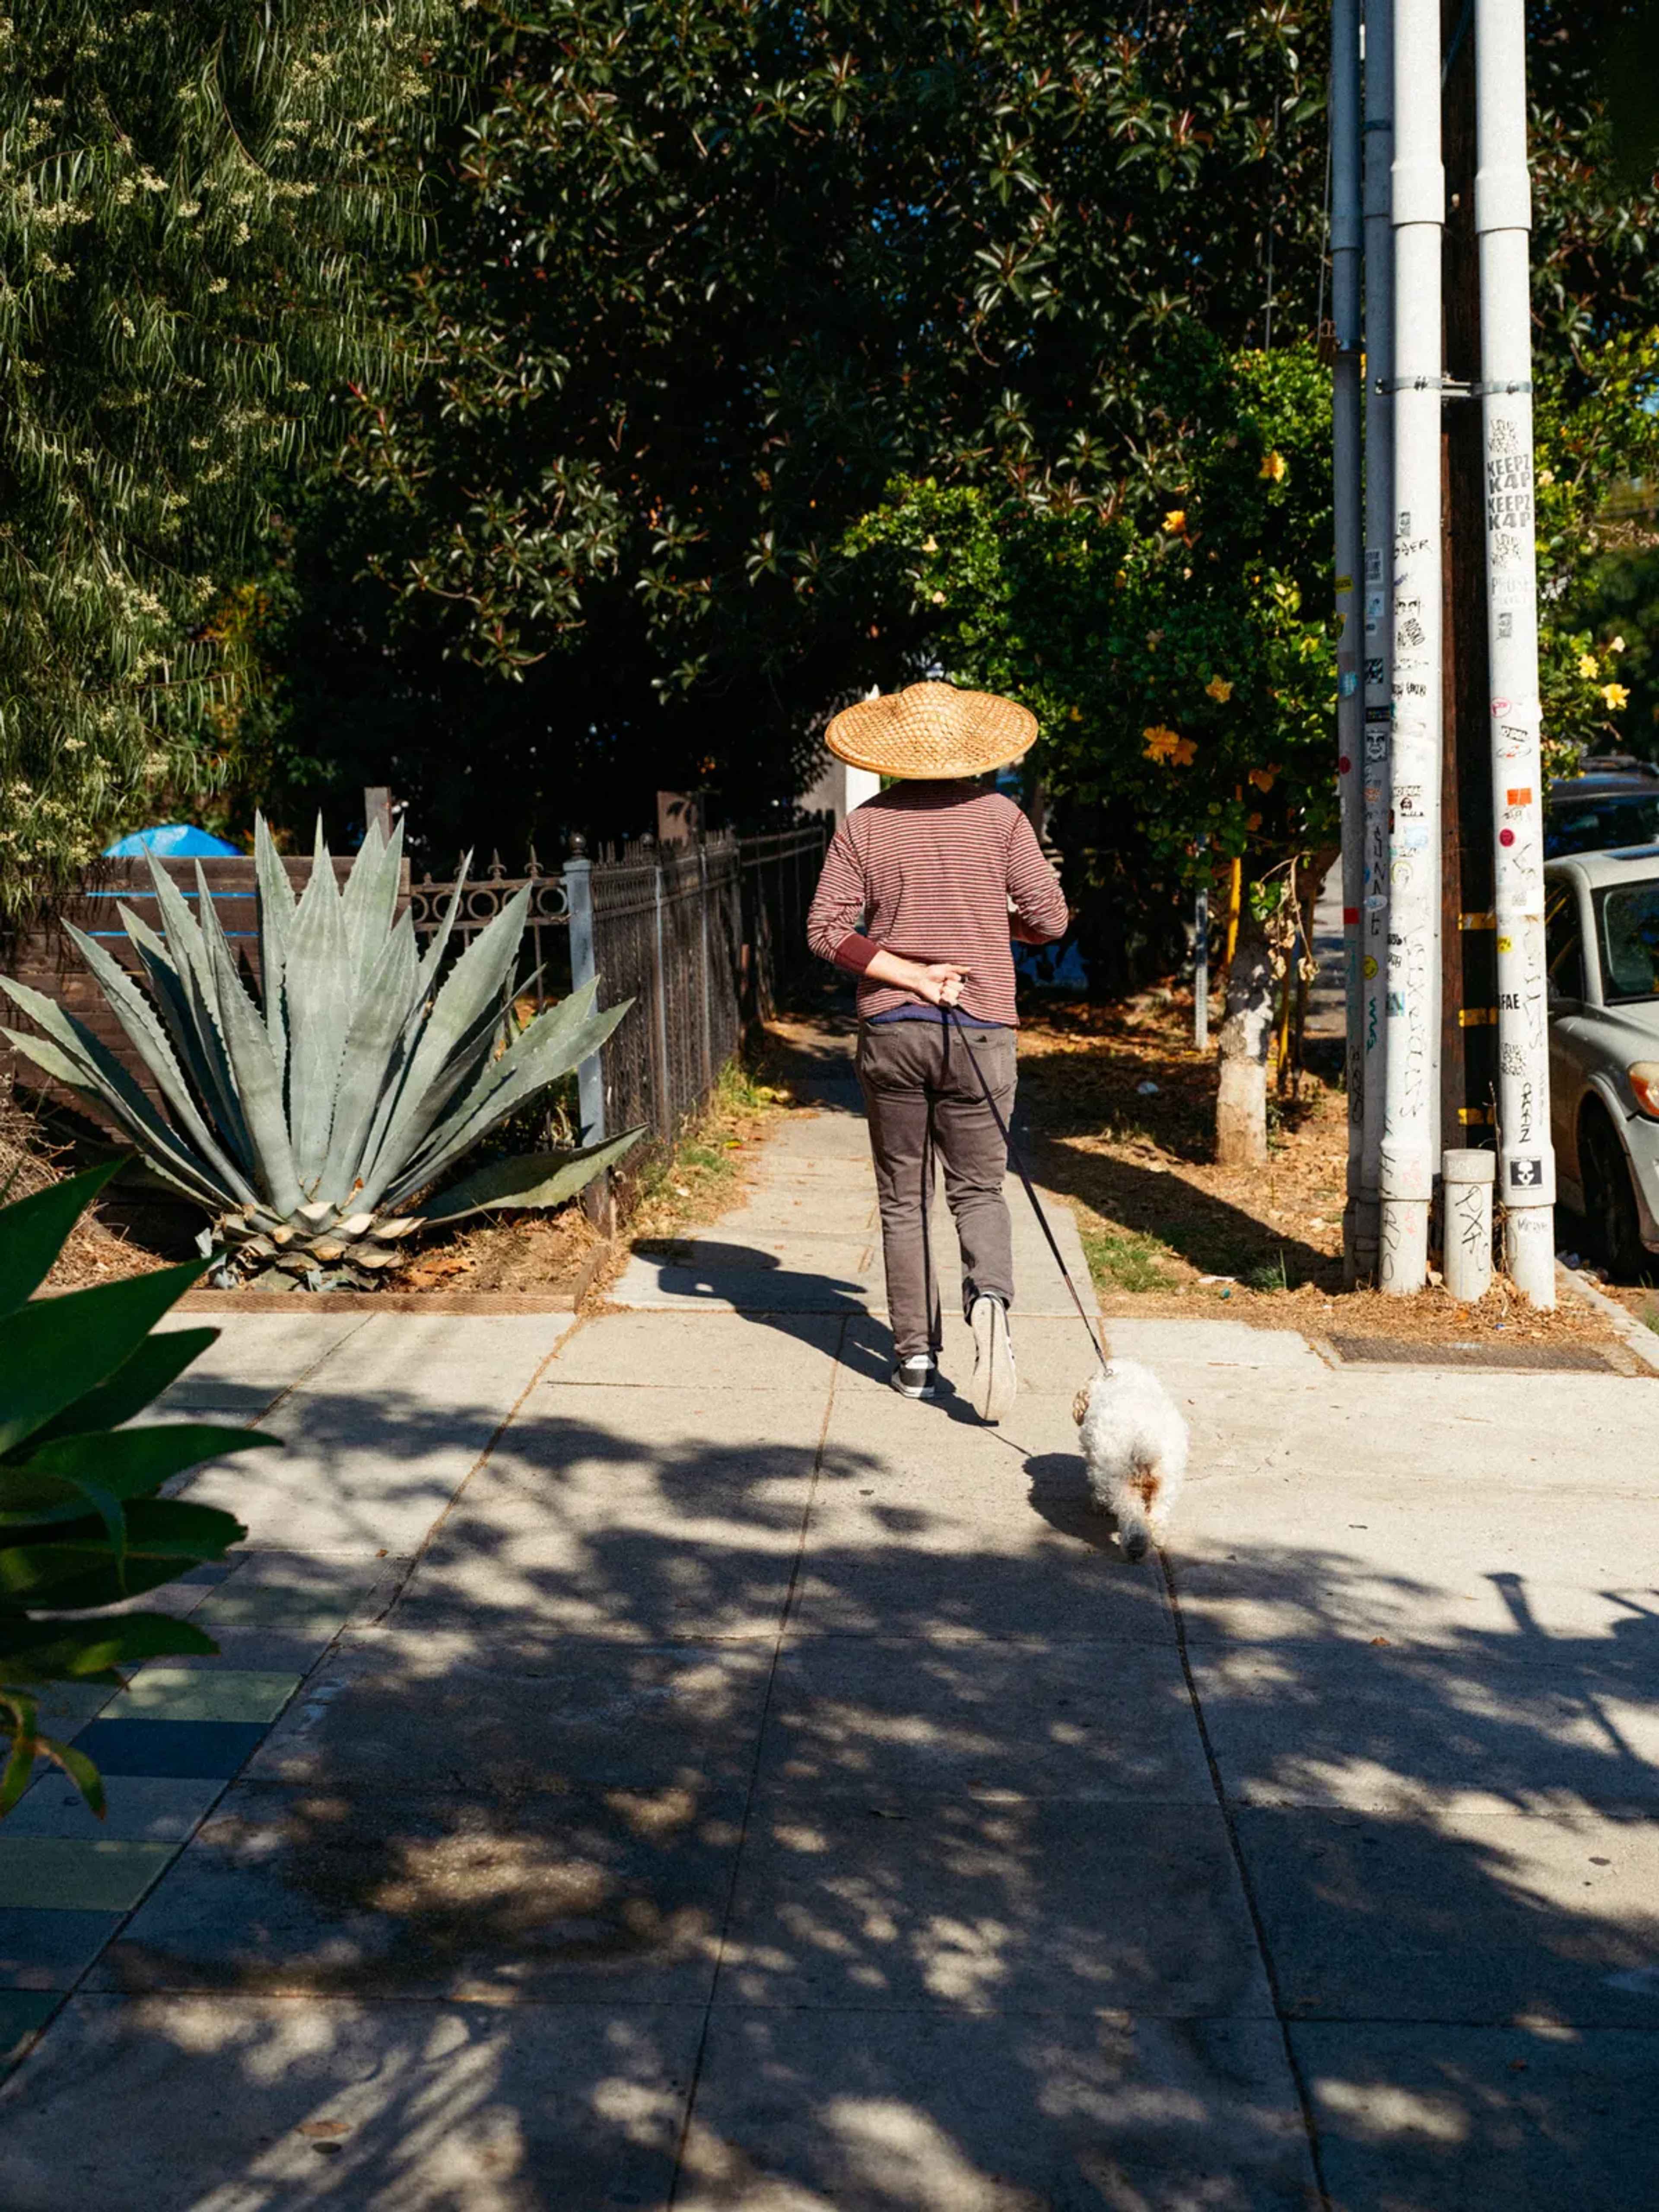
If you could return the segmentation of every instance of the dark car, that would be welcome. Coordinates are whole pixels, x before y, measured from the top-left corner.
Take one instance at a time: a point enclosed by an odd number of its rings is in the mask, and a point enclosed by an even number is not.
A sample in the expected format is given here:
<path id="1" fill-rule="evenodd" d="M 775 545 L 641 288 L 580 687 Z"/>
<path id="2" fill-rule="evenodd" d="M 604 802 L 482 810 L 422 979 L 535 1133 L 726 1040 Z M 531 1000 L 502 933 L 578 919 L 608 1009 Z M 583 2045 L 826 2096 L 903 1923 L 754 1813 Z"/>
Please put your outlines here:
<path id="1" fill-rule="evenodd" d="M 1659 842 L 1659 768 L 1622 755 L 1587 760 L 1578 776 L 1555 781 L 1550 787 L 1545 820 L 1545 854 L 1547 859 Z"/>

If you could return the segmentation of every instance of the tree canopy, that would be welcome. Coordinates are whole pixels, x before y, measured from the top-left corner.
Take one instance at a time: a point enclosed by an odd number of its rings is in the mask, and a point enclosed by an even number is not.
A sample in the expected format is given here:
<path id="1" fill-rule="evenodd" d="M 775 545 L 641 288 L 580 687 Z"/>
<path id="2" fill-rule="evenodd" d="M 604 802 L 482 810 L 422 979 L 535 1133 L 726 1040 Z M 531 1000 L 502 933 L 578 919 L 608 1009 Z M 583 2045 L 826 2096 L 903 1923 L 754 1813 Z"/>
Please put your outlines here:
<path id="1" fill-rule="evenodd" d="M 453 67 L 465 88 L 434 157 L 432 204 L 439 249 L 399 295 L 407 343 L 426 364 L 398 393 L 363 392 L 340 478 L 319 507 L 293 508 L 274 647 L 288 689 L 275 733 L 318 731 L 343 696 L 343 736 L 285 761 L 309 798 L 348 748 L 343 786 L 390 779 L 411 798 L 413 826 L 493 840 L 504 823 L 643 824 L 653 784 L 704 786 L 740 815 L 793 793 L 826 711 L 863 684 L 902 681 L 927 648 L 909 606 L 870 599 L 836 550 L 896 479 L 971 487 L 1013 507 L 1155 523 L 1177 501 L 1188 463 L 1171 334 L 1202 330 L 1228 356 L 1310 340 L 1322 313 L 1324 9 L 1314 6 L 997 9 L 969 0 L 640 8 L 629 0 L 487 1 L 466 13 Z M 1531 9 L 1540 375 L 1563 418 L 1593 401 L 1604 345 L 1659 325 L 1651 202 L 1617 178 L 1603 110 L 1606 59 L 1578 9 Z"/>
<path id="2" fill-rule="evenodd" d="M 19 851 L 64 864 L 143 791 L 222 774 L 244 822 L 256 800 L 297 823 L 321 798 L 342 830 L 362 781 L 394 783 L 428 851 L 580 823 L 609 831 L 645 826 L 653 786 L 702 787 L 738 817 L 792 799 L 826 713 L 860 686 L 904 681 L 942 647 L 921 610 L 848 549 L 894 484 L 968 490 L 1000 530 L 1027 516 L 1155 544 L 1209 445 L 1192 408 L 1195 336 L 1226 363 L 1305 347 L 1323 310 L 1324 8 L 1283 0 L 1229 7 L 894 0 L 481 0 L 450 13 L 439 0 L 300 0 L 271 15 L 190 0 L 166 16 L 30 0 L 4 52 L 7 304 L 19 331 L 6 440 L 3 769 L 35 809 Z M 1572 9 L 1530 7 L 1539 409 L 1560 459 L 1544 518 L 1552 619 L 1585 643 L 1553 669 L 1552 717 L 1565 729 L 1613 715 L 1611 641 L 1573 596 L 1601 543 L 1590 495 L 1642 447 L 1659 296 L 1652 190 L 1621 178 L 1606 112 L 1607 55 L 1629 0 Z M 1310 566 L 1297 621 L 1323 620 Z M 416 164 L 425 163 L 423 232 L 411 211 Z"/>
<path id="3" fill-rule="evenodd" d="M 996 8 L 969 0 L 640 8 L 630 0 L 566 0 L 527 9 L 490 0 L 470 11 L 457 68 L 468 84 L 431 200 L 441 250 L 407 287 L 410 341 L 428 364 L 401 396 L 364 395 L 345 463 L 358 496 L 321 526 L 404 599 L 396 653 L 364 595 L 349 592 L 284 650 L 295 672 L 349 665 L 360 726 L 387 746 L 385 769 L 447 823 L 607 812 L 657 777 L 726 785 L 730 802 L 787 791 L 827 705 L 856 683 L 899 673 L 881 616 L 838 589 L 833 549 L 896 474 L 934 471 L 1046 504 L 1115 507 L 1167 472 L 1168 407 L 1151 371 L 1164 329 L 1198 318 L 1243 343 L 1285 330 L 1309 327 L 1318 307 L 1322 62 L 1298 7 Z"/>
<path id="4" fill-rule="evenodd" d="M 420 252 L 410 150 L 427 101 L 434 38 L 450 15 L 447 0 L 293 0 L 276 9 L 219 0 L 14 0 L 0 29 L 0 909 L 15 914 L 96 853 L 106 830 L 178 780 L 193 785 L 211 771 L 211 705 L 232 635 L 213 615 L 229 559 L 247 557 L 270 476 L 301 467 L 319 412 L 343 398 L 347 376 L 387 379 L 390 351 L 365 279 L 368 256 L 408 260 Z"/>
<path id="5" fill-rule="evenodd" d="M 951 680 L 1016 695 L 1039 715 L 1041 775 L 1068 856 L 1071 893 L 1107 891 L 1116 947 L 1097 950 L 1115 969 L 1138 931 L 1154 940 L 1174 926 L 1181 891 L 1239 856 L 1256 878 L 1335 840 L 1335 799 L 1330 724 L 1336 677 L 1329 601 L 1329 374 L 1310 343 L 1233 356 L 1189 333 L 1164 370 L 1173 426 L 1181 434 L 1180 488 L 1152 517 L 1024 505 L 988 488 L 911 481 L 849 534 L 847 550 L 869 594 L 903 602 Z"/>

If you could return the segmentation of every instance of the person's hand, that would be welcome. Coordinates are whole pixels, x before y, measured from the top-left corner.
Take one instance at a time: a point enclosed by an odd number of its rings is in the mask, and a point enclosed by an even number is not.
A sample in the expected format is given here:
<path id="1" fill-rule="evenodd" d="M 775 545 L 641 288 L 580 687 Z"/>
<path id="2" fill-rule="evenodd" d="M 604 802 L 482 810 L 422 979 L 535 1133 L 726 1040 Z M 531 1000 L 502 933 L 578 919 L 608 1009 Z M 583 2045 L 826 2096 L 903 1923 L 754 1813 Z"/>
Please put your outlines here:
<path id="1" fill-rule="evenodd" d="M 933 963 L 918 968 L 914 988 L 931 1004 L 942 1006 L 954 1006 L 958 1003 L 963 982 L 969 972 L 950 963 Z"/>

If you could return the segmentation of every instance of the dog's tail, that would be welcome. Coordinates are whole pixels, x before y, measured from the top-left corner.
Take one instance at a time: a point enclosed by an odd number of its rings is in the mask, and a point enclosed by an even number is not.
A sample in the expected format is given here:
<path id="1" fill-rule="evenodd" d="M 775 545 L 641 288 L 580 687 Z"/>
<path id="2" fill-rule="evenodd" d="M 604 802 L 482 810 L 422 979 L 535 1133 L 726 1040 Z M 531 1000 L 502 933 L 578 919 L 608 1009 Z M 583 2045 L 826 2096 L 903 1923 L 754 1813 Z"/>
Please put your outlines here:
<path id="1" fill-rule="evenodd" d="M 1145 1557 L 1152 1540 L 1152 1519 L 1163 1484 L 1160 1462 L 1140 1449 L 1133 1456 L 1128 1480 L 1118 1514 L 1119 1528 L 1124 1555 L 1133 1562 Z"/>

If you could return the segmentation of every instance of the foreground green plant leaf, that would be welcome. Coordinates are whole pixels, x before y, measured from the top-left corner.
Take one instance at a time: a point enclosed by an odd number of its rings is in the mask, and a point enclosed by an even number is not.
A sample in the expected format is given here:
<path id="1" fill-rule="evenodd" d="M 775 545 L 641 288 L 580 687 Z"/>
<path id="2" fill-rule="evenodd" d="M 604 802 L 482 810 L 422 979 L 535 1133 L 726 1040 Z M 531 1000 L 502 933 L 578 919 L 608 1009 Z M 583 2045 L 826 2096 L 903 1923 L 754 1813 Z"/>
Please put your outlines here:
<path id="1" fill-rule="evenodd" d="M 58 1763 L 101 1817 L 105 1799 L 96 1771 L 84 1754 L 40 1729 L 33 1686 L 56 1681 L 99 1681 L 119 1687 L 124 1668 L 163 1655 L 211 1655 L 217 1647 L 198 1627 L 164 1613 L 106 1611 L 225 1554 L 246 1531 L 224 1510 L 156 1495 L 166 1483 L 208 1461 L 276 1445 L 274 1437 L 210 1423 L 125 1426 L 218 1335 L 214 1329 L 188 1329 L 155 1338 L 148 1332 L 203 1271 L 192 1264 L 62 1296 L 36 1297 L 81 1211 L 120 1164 L 116 1162 L 0 1209 L 0 1735 L 9 1747 L 0 1779 L 0 1817 L 21 1799 L 40 1757 Z"/>
<path id="2" fill-rule="evenodd" d="M 45 1280 L 81 1212 L 117 1170 L 121 1163 L 115 1159 L 74 1177 L 48 1186 L 7 1207 L 5 1214 L 7 1234 L 0 1247 L 0 1319 L 16 1312 Z"/>

